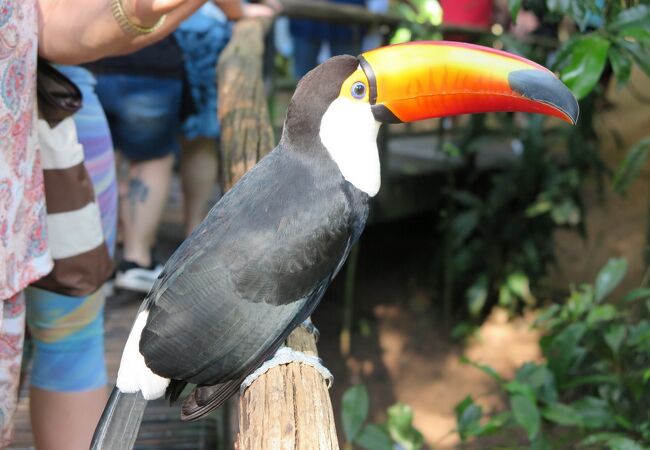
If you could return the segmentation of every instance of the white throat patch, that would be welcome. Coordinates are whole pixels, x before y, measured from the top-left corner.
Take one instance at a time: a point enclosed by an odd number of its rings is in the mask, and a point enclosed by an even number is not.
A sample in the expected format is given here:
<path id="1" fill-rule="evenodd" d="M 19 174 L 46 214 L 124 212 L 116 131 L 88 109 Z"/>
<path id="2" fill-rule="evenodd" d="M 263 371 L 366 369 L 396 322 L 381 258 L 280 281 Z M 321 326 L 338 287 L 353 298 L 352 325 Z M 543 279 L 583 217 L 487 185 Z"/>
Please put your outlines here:
<path id="1" fill-rule="evenodd" d="M 371 196 L 376 195 L 380 187 L 380 165 L 377 146 L 377 134 L 381 124 L 375 120 L 368 103 L 357 102 L 343 98 L 337 98 L 330 105 L 322 118 L 319 135 L 322 143 L 338 166 L 344 178 L 356 187 Z"/>

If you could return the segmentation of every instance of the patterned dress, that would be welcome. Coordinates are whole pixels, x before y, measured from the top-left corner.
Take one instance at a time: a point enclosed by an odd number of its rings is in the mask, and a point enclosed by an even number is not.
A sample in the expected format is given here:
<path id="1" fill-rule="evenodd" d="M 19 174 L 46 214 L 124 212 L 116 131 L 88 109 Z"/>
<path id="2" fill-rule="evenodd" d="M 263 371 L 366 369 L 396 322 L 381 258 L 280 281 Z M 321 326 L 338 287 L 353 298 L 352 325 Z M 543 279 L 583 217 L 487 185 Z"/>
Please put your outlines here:
<path id="1" fill-rule="evenodd" d="M 0 0 L 0 227 L 0 300 L 12 297 L 32 282 L 51 271 L 52 264 L 47 245 L 43 180 L 35 128 L 36 116 L 35 100 L 36 96 L 35 84 L 37 45 L 37 13 L 35 0 Z"/>
<path id="2" fill-rule="evenodd" d="M 32 282 L 48 273 L 53 266 L 47 246 L 45 206 L 43 180 L 35 126 L 36 120 L 35 93 L 38 19 L 36 0 L 0 0 L 0 302 L 0 408 L 0 448 L 8 445 L 11 437 L 22 353 L 25 313 L 23 289 Z"/>

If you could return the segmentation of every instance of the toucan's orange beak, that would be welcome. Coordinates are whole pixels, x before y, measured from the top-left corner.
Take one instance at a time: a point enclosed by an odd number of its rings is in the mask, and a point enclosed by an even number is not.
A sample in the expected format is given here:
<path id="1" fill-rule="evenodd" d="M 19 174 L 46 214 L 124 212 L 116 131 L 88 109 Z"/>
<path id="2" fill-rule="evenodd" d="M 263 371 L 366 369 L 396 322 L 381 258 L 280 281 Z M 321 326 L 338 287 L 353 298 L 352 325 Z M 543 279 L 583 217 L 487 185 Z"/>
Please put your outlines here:
<path id="1" fill-rule="evenodd" d="M 578 103 L 569 89 L 549 70 L 522 57 L 485 47 L 457 42 L 429 41 L 388 46 L 366 52 L 359 56 L 360 64 L 369 81 L 370 103 L 375 118 L 382 122 L 409 122 L 429 118 L 471 113 L 506 111 L 515 111 L 539 113 L 557 117 L 573 124 L 577 122 L 579 111 Z"/>

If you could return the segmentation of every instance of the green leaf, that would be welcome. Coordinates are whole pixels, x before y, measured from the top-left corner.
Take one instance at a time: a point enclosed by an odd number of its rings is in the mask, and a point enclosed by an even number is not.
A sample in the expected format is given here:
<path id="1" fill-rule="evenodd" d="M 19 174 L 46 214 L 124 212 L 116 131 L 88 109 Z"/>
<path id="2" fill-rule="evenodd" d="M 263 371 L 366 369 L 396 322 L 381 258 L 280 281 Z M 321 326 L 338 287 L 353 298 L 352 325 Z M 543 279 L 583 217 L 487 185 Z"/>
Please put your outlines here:
<path id="1" fill-rule="evenodd" d="M 589 429 L 602 429 L 613 425 L 614 421 L 613 417 L 609 409 L 608 403 L 604 400 L 596 397 L 586 396 L 576 401 L 571 405 L 573 408 L 580 416 L 583 426 Z"/>
<path id="2" fill-rule="evenodd" d="M 451 225 L 453 230 L 454 244 L 457 247 L 462 245 L 465 241 L 477 227 L 479 223 L 479 212 L 476 210 L 470 210 L 459 214 L 454 218 Z"/>
<path id="3" fill-rule="evenodd" d="M 387 409 L 388 416 L 387 425 L 391 438 L 405 450 L 418 450 L 423 446 L 424 440 L 422 434 L 412 426 L 413 412 L 409 406 L 401 403 L 398 403 Z"/>
<path id="4" fill-rule="evenodd" d="M 608 52 L 608 56 L 617 81 L 617 86 L 620 88 L 626 85 L 631 74 L 632 62 L 629 56 L 623 53 L 615 46 L 610 46 Z"/>
<path id="5" fill-rule="evenodd" d="M 494 416 L 483 425 L 479 425 L 479 430 L 472 436 L 483 436 L 498 432 L 502 430 L 512 419 L 512 413 L 509 411 L 504 411 Z"/>
<path id="6" fill-rule="evenodd" d="M 647 55 L 647 51 L 642 47 L 640 43 L 636 42 L 631 42 L 625 39 L 617 39 L 616 43 L 618 47 L 626 51 L 634 60 L 639 67 L 645 72 L 647 76 L 650 76 L 650 59 Z"/>
<path id="7" fill-rule="evenodd" d="M 553 207 L 553 203 L 546 199 L 540 199 L 534 203 L 527 208 L 525 212 L 527 218 L 531 218 L 536 217 L 540 215 L 545 214 L 551 211 Z"/>
<path id="8" fill-rule="evenodd" d="M 531 444 L 529 450 L 554 450 L 554 448 L 548 440 L 543 434 L 540 434 Z"/>
<path id="9" fill-rule="evenodd" d="M 574 49 L 582 37 L 577 34 L 570 37 L 568 40 L 561 44 L 557 50 L 549 55 L 546 65 L 554 71 L 558 71 L 564 68 L 571 61 L 571 57 Z"/>
<path id="10" fill-rule="evenodd" d="M 637 177 L 641 169 L 645 164 L 650 148 L 650 136 L 647 136 L 639 141 L 633 146 L 628 151 L 626 155 L 617 168 L 614 175 L 613 182 L 613 186 L 616 191 L 620 193 L 625 193 L 629 187 Z"/>
<path id="11" fill-rule="evenodd" d="M 584 439 L 580 443 L 581 446 L 591 446 L 597 444 L 604 444 L 611 450 L 643 450 L 643 447 L 639 446 L 639 444 L 622 433 L 604 432 L 593 434 Z"/>
<path id="12" fill-rule="evenodd" d="M 569 64 L 561 70 L 561 79 L 572 91 L 578 99 L 582 99 L 593 90 L 599 80 L 605 66 L 610 41 L 592 33 L 578 40 L 573 50 Z"/>
<path id="13" fill-rule="evenodd" d="M 592 374 L 582 376 L 574 377 L 565 383 L 562 384 L 562 388 L 566 390 L 578 387 L 585 385 L 593 385 L 616 384 L 620 382 L 619 377 L 615 374 Z"/>
<path id="14" fill-rule="evenodd" d="M 537 397 L 533 387 L 526 383 L 515 380 L 509 382 L 504 384 L 503 387 L 510 395 L 520 395 L 524 396 L 528 398 L 535 403 L 537 399 Z"/>
<path id="15" fill-rule="evenodd" d="M 350 387 L 343 395 L 342 400 L 342 419 L 344 431 L 348 442 L 354 442 L 364 423 L 368 414 L 369 403 L 367 390 L 364 385 L 361 384 Z"/>
<path id="16" fill-rule="evenodd" d="M 613 305 L 609 304 L 599 305 L 592 309 L 589 313 L 586 320 L 587 324 L 591 326 L 597 323 L 605 321 L 609 321 L 617 316 L 617 310 Z"/>
<path id="17" fill-rule="evenodd" d="M 521 366 L 516 373 L 516 380 L 526 384 L 530 386 L 534 389 L 536 398 L 545 403 L 553 403 L 557 401 L 558 394 L 553 373 L 548 369 L 547 365 L 528 362 Z"/>
<path id="18" fill-rule="evenodd" d="M 479 422 L 482 416 L 482 409 L 479 405 L 475 404 L 470 394 L 462 401 L 456 405 L 455 410 L 458 431 L 461 439 L 471 436 L 476 435 L 480 430 Z"/>
<path id="19" fill-rule="evenodd" d="M 392 37 L 390 41 L 391 44 L 398 44 L 408 42 L 411 40 L 412 34 L 411 30 L 406 27 L 399 27 L 395 32 Z"/>
<path id="20" fill-rule="evenodd" d="M 605 341 L 615 356 L 618 356 L 619 351 L 622 343 L 625 338 L 626 332 L 626 328 L 623 324 L 619 323 L 614 323 L 609 326 L 604 333 L 604 337 Z"/>
<path id="21" fill-rule="evenodd" d="M 469 360 L 466 356 L 461 356 L 460 361 L 465 364 L 469 364 L 482 371 L 488 375 L 500 384 L 504 383 L 505 380 L 492 368 L 489 366 L 480 364 L 476 362 Z"/>
<path id="22" fill-rule="evenodd" d="M 627 261 L 624 259 L 610 259 L 600 271 L 597 276 L 595 284 L 595 300 L 598 302 L 602 301 L 608 295 L 617 287 L 622 280 L 627 270 Z"/>
<path id="23" fill-rule="evenodd" d="M 542 416 L 549 421 L 566 426 L 581 426 L 582 423 L 581 415 L 570 406 L 562 403 L 552 403 L 542 410 Z"/>
<path id="24" fill-rule="evenodd" d="M 516 272 L 511 274 L 507 276 L 506 283 L 509 290 L 515 295 L 529 304 L 534 303 L 534 299 L 531 293 L 530 288 L 529 279 L 524 273 L 520 272 Z"/>
<path id="25" fill-rule="evenodd" d="M 633 28 L 647 26 L 650 19 L 650 7 L 643 5 L 639 5 L 632 8 L 622 10 L 607 26 L 607 29 L 611 31 L 616 31 L 628 28 Z"/>
<path id="26" fill-rule="evenodd" d="M 516 24 L 517 17 L 522 4 L 522 0 L 508 0 L 508 7 L 510 14 L 512 22 Z"/>
<path id="27" fill-rule="evenodd" d="M 644 299 L 650 298 L 650 288 L 638 288 L 631 291 L 623 297 L 623 302 L 631 302 L 639 300 Z"/>
<path id="28" fill-rule="evenodd" d="M 637 442 L 627 437 L 620 436 L 611 439 L 606 443 L 611 450 L 645 450 Z"/>
<path id="29" fill-rule="evenodd" d="M 518 394 L 516 394 L 510 398 L 511 407 L 515 418 L 518 424 L 522 426 L 526 432 L 529 440 L 534 440 L 538 433 L 540 428 L 541 422 L 540 414 L 536 404 L 527 396 Z"/>
<path id="30" fill-rule="evenodd" d="M 357 436 L 354 443 L 367 450 L 393 450 L 393 443 L 387 431 L 377 424 L 367 424 Z"/>
<path id="31" fill-rule="evenodd" d="M 469 312 L 472 317 L 478 317 L 484 306 L 488 296 L 488 281 L 486 276 L 482 274 L 476 281 L 466 292 L 466 298 Z"/>

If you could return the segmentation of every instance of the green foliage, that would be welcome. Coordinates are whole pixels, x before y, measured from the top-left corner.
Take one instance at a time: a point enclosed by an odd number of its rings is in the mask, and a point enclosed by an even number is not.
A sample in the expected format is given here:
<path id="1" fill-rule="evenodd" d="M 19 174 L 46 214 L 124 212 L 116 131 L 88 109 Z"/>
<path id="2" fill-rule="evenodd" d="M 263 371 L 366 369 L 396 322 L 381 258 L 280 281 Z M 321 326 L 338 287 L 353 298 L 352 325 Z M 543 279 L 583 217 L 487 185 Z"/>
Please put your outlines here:
<path id="1" fill-rule="evenodd" d="M 475 37 L 475 41 L 486 45 L 499 44 L 506 50 L 540 62 L 555 71 L 580 101 L 581 116 L 576 127 L 570 127 L 532 115 L 526 121 L 514 120 L 512 115 L 500 114 L 488 126 L 484 115 L 472 117 L 469 125 L 455 135 L 441 131 L 441 150 L 461 162 L 454 174 L 449 174 L 446 188 L 442 193 L 444 207 L 436 234 L 439 251 L 433 264 L 432 283 L 447 305 L 462 304 L 470 320 L 454 330 L 458 338 L 467 335 L 492 306 L 497 303 L 515 312 L 535 301 L 534 295 L 554 258 L 553 236 L 558 227 L 583 232 L 584 207 L 581 198 L 581 190 L 588 179 L 594 177 L 600 186 L 611 173 L 599 156 L 601 137 L 596 134 L 596 108 L 604 94 L 607 83 L 612 76 L 620 88 L 626 85 L 635 65 L 650 75 L 650 6 L 647 0 L 507 0 L 508 11 L 513 22 L 521 10 L 533 11 L 541 20 L 546 31 L 553 30 L 558 40 L 555 47 L 549 47 L 549 40 L 539 43 L 534 34 L 525 41 L 505 33 L 498 37 L 486 32 Z M 425 0 L 396 2 L 395 6 L 404 19 L 392 42 L 439 38 L 439 14 Z M 650 138 L 645 138 L 631 148 L 615 173 L 614 183 L 618 192 L 625 192 L 637 176 L 646 160 L 650 145 Z M 494 141 L 513 142 L 515 157 L 488 171 L 477 166 L 478 155 L 487 144 Z M 576 30 L 560 43 L 560 30 Z M 548 149 L 563 149 L 552 154 Z"/>
<path id="2" fill-rule="evenodd" d="M 352 448 L 352 444 L 367 450 L 391 450 L 398 448 L 405 450 L 420 450 L 423 445 L 423 435 L 413 427 L 413 412 L 409 406 L 399 403 L 388 408 L 386 422 L 382 424 L 367 423 L 368 415 L 368 394 L 364 385 L 355 385 L 348 389 L 343 396 L 341 416 L 347 443 L 347 448 Z"/>
<path id="3" fill-rule="evenodd" d="M 624 278 L 627 265 L 624 260 L 611 259 L 600 271 L 594 284 L 574 288 L 566 302 L 547 307 L 539 316 L 536 324 L 544 333 L 541 344 L 546 361 L 542 363 L 526 363 L 518 369 L 513 380 L 506 380 L 489 367 L 465 360 L 486 373 L 496 381 L 509 400 L 509 408 L 489 418 L 484 417 L 481 407 L 469 396 L 456 406 L 457 430 L 462 440 L 494 433 L 504 433 L 514 427 L 522 428 L 531 448 L 575 448 L 640 449 L 650 447 L 650 306 L 642 310 L 632 308 L 650 297 L 650 288 L 637 289 L 622 297 L 622 301 L 614 302 L 610 295 Z"/>

